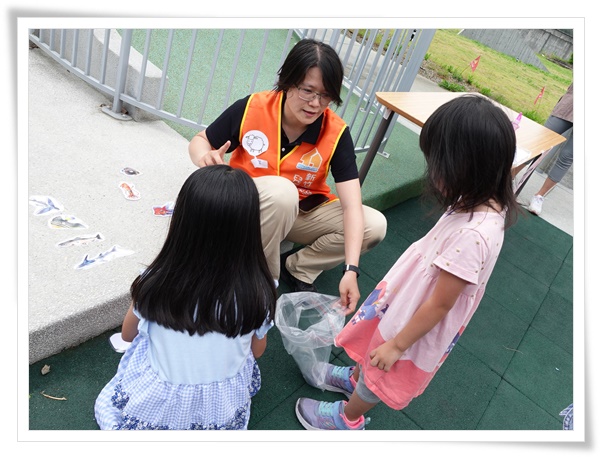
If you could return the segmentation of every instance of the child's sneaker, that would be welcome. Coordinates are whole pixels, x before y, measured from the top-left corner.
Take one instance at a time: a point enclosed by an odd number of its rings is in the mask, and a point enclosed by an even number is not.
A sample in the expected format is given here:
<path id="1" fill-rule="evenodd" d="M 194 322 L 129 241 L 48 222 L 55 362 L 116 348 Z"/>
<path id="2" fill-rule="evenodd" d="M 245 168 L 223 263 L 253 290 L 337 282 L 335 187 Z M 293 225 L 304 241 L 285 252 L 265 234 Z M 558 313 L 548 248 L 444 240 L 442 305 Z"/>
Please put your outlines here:
<path id="1" fill-rule="evenodd" d="M 355 423 L 351 423 L 345 418 L 344 411 L 345 401 L 340 401 L 332 403 L 314 400 L 307 398 L 299 398 L 295 409 L 297 417 L 306 430 L 364 430 L 366 422 L 363 415 Z"/>
<path id="2" fill-rule="evenodd" d="M 351 366 L 344 367 L 331 364 L 328 365 L 323 388 L 329 391 L 344 393 L 349 399 L 353 392 L 356 384 L 356 383 L 352 377 L 355 367 Z"/>
<path id="3" fill-rule="evenodd" d="M 542 211 L 542 206 L 544 202 L 544 197 L 540 195 L 533 195 L 532 199 L 528 208 L 528 211 L 537 215 L 540 215 Z"/>

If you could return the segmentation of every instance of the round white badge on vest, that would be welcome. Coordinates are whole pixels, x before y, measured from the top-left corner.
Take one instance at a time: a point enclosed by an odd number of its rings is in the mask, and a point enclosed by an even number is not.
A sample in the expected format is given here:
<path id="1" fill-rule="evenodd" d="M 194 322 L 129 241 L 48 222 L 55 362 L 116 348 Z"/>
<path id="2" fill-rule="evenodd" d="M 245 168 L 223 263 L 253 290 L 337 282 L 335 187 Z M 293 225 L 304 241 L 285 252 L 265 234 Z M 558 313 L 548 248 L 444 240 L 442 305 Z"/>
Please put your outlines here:
<path id="1" fill-rule="evenodd" d="M 269 141 L 266 135 L 262 132 L 258 130 L 251 130 L 245 134 L 242 140 L 242 145 L 245 150 L 251 155 L 255 157 L 261 154 L 267 150 L 269 146 Z"/>

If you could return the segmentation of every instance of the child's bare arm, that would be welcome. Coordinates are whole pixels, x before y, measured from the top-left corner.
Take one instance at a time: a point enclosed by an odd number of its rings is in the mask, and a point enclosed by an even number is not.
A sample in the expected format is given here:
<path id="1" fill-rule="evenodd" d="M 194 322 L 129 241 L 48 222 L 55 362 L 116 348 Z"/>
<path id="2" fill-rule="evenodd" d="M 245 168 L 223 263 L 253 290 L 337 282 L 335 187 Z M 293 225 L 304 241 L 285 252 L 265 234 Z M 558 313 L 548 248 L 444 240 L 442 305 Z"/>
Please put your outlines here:
<path id="1" fill-rule="evenodd" d="M 123 340 L 130 342 L 138 335 L 138 329 L 139 319 L 133 312 L 133 304 L 131 304 L 127 312 L 122 325 L 122 329 L 121 334 Z"/>
<path id="2" fill-rule="evenodd" d="M 426 334 L 445 317 L 447 313 L 451 310 L 459 296 L 468 282 L 446 271 L 442 270 L 432 294 L 418 309 L 405 327 L 392 339 L 381 345 L 370 353 L 371 365 L 387 372 L 409 347 Z"/>
<path id="3" fill-rule="evenodd" d="M 262 339 L 257 338 L 254 334 L 252 338 L 251 349 L 255 359 L 258 359 L 263 354 L 266 349 L 267 342 L 267 338 L 266 334 Z"/>

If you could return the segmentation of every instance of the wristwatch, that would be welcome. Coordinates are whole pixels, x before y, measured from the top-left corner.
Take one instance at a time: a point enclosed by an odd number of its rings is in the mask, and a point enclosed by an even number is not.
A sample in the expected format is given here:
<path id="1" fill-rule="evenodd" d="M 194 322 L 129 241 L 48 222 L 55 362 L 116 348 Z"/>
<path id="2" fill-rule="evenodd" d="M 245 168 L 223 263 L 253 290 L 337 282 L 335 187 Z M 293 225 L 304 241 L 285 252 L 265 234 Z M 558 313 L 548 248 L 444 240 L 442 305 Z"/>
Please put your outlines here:
<path id="1" fill-rule="evenodd" d="M 344 272 L 351 271 L 352 271 L 356 273 L 357 279 L 360 275 L 360 270 L 358 266 L 346 264 L 346 265 L 343 266 L 343 270 L 342 275 L 346 273 Z"/>

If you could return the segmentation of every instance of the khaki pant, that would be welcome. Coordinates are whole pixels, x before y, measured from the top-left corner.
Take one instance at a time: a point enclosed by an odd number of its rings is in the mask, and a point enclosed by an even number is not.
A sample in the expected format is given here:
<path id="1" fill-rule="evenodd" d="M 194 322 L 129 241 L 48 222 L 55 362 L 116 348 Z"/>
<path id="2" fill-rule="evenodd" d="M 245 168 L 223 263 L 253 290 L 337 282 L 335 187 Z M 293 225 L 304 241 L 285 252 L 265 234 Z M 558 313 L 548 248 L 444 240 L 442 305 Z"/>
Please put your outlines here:
<path id="1" fill-rule="evenodd" d="M 262 240 L 265 253 L 269 267 L 274 279 L 280 279 L 280 245 L 283 239 L 306 246 L 287 258 L 286 267 L 291 274 L 298 279 L 310 284 L 324 271 L 331 269 L 345 261 L 343 214 L 340 202 L 336 201 L 325 205 L 307 214 L 300 213 L 298 207 L 298 192 L 296 186 L 287 179 L 276 176 L 267 176 L 254 179 L 260 195 Z M 383 214 L 372 208 L 363 205 L 365 229 L 361 253 L 367 252 L 381 242 L 385 236 L 387 228 L 387 222 Z"/>

